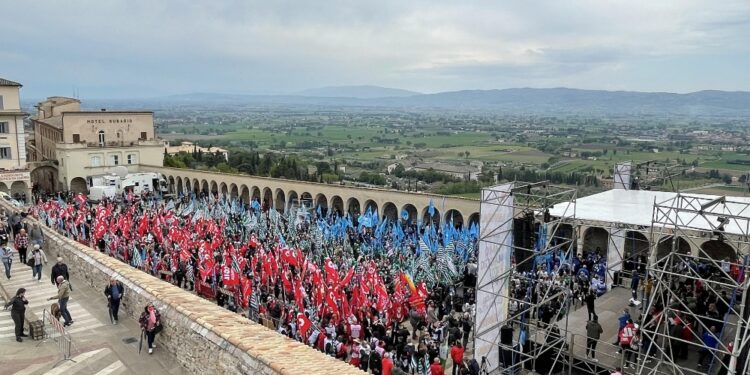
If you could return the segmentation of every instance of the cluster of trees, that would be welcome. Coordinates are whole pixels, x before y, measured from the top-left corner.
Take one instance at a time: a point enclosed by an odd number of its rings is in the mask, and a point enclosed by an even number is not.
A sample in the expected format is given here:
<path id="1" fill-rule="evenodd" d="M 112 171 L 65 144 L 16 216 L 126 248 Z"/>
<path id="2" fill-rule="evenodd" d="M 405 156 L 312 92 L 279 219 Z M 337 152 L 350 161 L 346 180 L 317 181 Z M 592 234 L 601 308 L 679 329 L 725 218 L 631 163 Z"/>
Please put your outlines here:
<path id="1" fill-rule="evenodd" d="M 164 166 L 178 168 L 205 169 L 228 173 L 235 173 L 239 172 L 257 176 L 332 183 L 343 179 L 343 174 L 339 171 L 338 160 L 332 163 L 324 162 L 308 163 L 303 161 L 296 156 L 268 152 L 261 154 L 257 151 L 236 150 L 230 153 L 229 160 L 225 160 L 223 155 L 219 153 L 213 154 L 196 151 L 192 153 L 183 152 L 173 155 L 164 154 Z M 369 183 L 384 185 L 386 180 L 381 176 L 374 174 L 377 178 L 366 176 Z M 309 166 L 315 166 L 315 171 L 310 170 Z"/>
<path id="2" fill-rule="evenodd" d="M 412 170 L 406 171 L 404 167 L 400 164 L 398 164 L 391 173 L 397 177 L 413 179 L 427 183 L 441 182 L 445 183 L 458 182 L 461 180 L 449 174 L 436 171 L 432 168 L 422 171 L 418 171 Z"/>
<path id="3" fill-rule="evenodd" d="M 517 169 L 513 168 L 499 169 L 497 177 L 498 181 L 506 180 L 511 181 L 538 182 L 546 180 L 556 184 L 562 184 L 599 187 L 599 182 L 596 176 L 591 174 L 576 172 L 541 172 L 534 170 L 521 167 Z"/>
<path id="4" fill-rule="evenodd" d="M 707 173 L 706 177 L 710 179 L 718 179 L 722 180 L 725 184 L 729 184 L 732 183 L 732 176 L 728 174 L 721 174 L 719 170 L 717 169 L 712 169 Z"/>
<path id="5" fill-rule="evenodd" d="M 222 153 L 218 152 L 214 153 L 203 152 L 195 148 L 193 152 L 183 152 L 173 155 L 168 155 L 165 150 L 163 164 L 168 167 L 179 168 L 198 168 L 199 166 L 203 166 L 209 169 L 217 170 L 223 172 L 232 172 L 231 168 L 227 163 L 227 161 Z"/>

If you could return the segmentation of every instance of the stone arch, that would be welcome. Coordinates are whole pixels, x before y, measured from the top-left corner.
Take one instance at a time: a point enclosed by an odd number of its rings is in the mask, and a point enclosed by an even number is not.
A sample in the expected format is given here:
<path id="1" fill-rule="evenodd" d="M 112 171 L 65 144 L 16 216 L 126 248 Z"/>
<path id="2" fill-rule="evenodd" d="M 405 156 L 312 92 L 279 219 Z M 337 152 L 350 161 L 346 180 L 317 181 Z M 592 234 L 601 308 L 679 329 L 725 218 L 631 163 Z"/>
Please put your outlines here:
<path id="1" fill-rule="evenodd" d="M 469 217 L 468 225 L 470 226 L 475 224 L 475 225 L 479 226 L 480 220 L 480 213 L 478 212 L 474 212 L 476 213 L 472 213 Z"/>
<path id="2" fill-rule="evenodd" d="M 603 228 L 599 227 L 590 227 L 585 230 L 583 238 L 583 251 L 588 252 L 596 252 L 598 247 L 601 257 L 607 258 L 608 247 L 609 241 L 609 234 L 607 230 Z"/>
<path id="3" fill-rule="evenodd" d="M 627 231 L 625 235 L 623 254 L 624 269 L 629 270 L 640 269 L 645 267 L 649 255 L 650 243 L 647 237 L 643 233 L 635 231 Z M 641 262 L 642 258 L 645 262 Z"/>
<path id="4" fill-rule="evenodd" d="M 321 211 L 324 215 L 327 214 L 328 207 L 328 203 L 327 198 L 323 193 L 320 193 L 315 196 L 315 201 L 314 206 L 317 210 L 317 207 L 321 207 Z"/>
<path id="5" fill-rule="evenodd" d="M 725 260 L 729 260 L 732 261 L 737 260 L 738 256 L 737 251 L 730 245 L 720 240 L 709 240 L 700 245 L 700 250 L 699 256 L 703 258 L 708 258 L 718 262 Z"/>
<path id="6" fill-rule="evenodd" d="M 300 197 L 300 204 L 307 208 L 308 209 L 313 208 L 313 199 L 311 194 L 307 192 L 303 192 Z"/>
<path id="7" fill-rule="evenodd" d="M 197 194 L 201 192 L 201 188 L 200 183 L 197 179 L 193 181 L 193 192 Z"/>
<path id="8" fill-rule="evenodd" d="M 10 191 L 9 187 L 3 182 L 0 182 L 0 192 L 7 193 L 11 192 Z"/>
<path id="9" fill-rule="evenodd" d="M 221 182 L 219 186 L 219 190 L 222 196 L 226 196 L 228 193 L 228 188 L 226 184 L 227 183 Z"/>
<path id="10" fill-rule="evenodd" d="M 378 208 L 378 204 L 373 200 L 368 200 L 364 202 L 366 203 L 365 204 L 363 213 L 368 213 L 371 209 L 375 214 L 379 214 Z"/>
<path id="11" fill-rule="evenodd" d="M 38 167 L 31 171 L 31 181 L 33 181 L 37 189 L 44 192 L 53 193 L 59 190 L 58 187 L 58 170 L 53 166 L 48 165 Z"/>
<path id="12" fill-rule="evenodd" d="M 251 192 L 252 193 L 251 198 L 252 201 L 256 201 L 260 202 L 261 200 L 261 191 L 259 187 L 255 186 L 253 186 Z"/>
<path id="13" fill-rule="evenodd" d="M 432 217 L 430 217 L 429 210 L 429 206 L 423 209 L 422 214 L 422 219 L 423 225 L 427 225 L 429 223 L 439 226 L 441 222 L 441 218 L 440 211 L 436 208 L 434 208 L 434 213 Z"/>
<path id="14" fill-rule="evenodd" d="M 299 197 L 295 190 L 291 190 L 289 191 L 288 192 L 288 204 L 287 206 L 289 210 L 300 207 L 299 206 Z"/>
<path id="15" fill-rule="evenodd" d="M 175 184 L 175 194 L 181 195 L 184 191 L 184 187 L 182 178 L 179 175 L 176 179 Z"/>
<path id="16" fill-rule="evenodd" d="M 462 215 L 459 210 L 454 209 L 450 209 L 445 212 L 444 218 L 444 223 L 450 224 L 452 222 L 454 227 L 458 228 L 462 228 L 464 220 Z"/>
<path id="17" fill-rule="evenodd" d="M 238 198 L 239 194 L 238 186 L 234 183 L 231 183 L 230 186 L 230 196 L 233 200 L 234 199 Z"/>
<path id="18" fill-rule="evenodd" d="M 242 184 L 240 191 L 240 198 L 244 204 L 249 204 L 250 202 L 250 190 L 247 185 Z"/>
<path id="19" fill-rule="evenodd" d="M 358 199 L 354 197 L 350 197 L 347 201 L 346 205 L 347 207 L 347 212 L 350 216 L 351 218 L 355 218 L 359 216 L 361 214 L 361 210 L 360 203 Z"/>
<path id="20" fill-rule="evenodd" d="M 212 180 L 210 184 L 210 191 L 212 195 L 216 195 L 219 191 L 217 182 L 214 180 Z"/>
<path id="21" fill-rule="evenodd" d="M 285 193 L 282 188 L 277 188 L 275 192 L 275 207 L 278 211 L 285 212 L 286 210 L 286 200 Z"/>
<path id="22" fill-rule="evenodd" d="M 168 191 L 173 194 L 177 193 L 176 192 L 176 181 L 174 177 L 173 176 L 169 176 L 168 179 L 169 186 L 168 187 Z"/>
<path id="23" fill-rule="evenodd" d="M 201 181 L 201 192 L 207 194 L 211 191 L 209 189 L 209 185 L 208 181 L 204 179 L 204 180 Z"/>
<path id="24" fill-rule="evenodd" d="M 392 222 L 398 220 L 399 214 L 398 210 L 395 204 L 391 202 L 386 202 L 383 206 L 382 212 L 383 214 L 383 219 L 387 218 L 388 219 Z"/>
<path id="25" fill-rule="evenodd" d="M 401 217 L 403 220 L 403 212 L 406 212 L 408 216 L 406 220 L 406 222 L 411 224 L 415 223 L 418 217 L 418 211 L 416 207 L 412 204 L 406 204 L 402 207 L 401 212 Z"/>
<path id="26" fill-rule="evenodd" d="M 330 205 L 329 206 L 335 215 L 344 216 L 345 214 L 344 203 L 343 199 L 339 196 L 335 195 L 336 196 L 331 197 Z"/>
<path id="27" fill-rule="evenodd" d="M 657 260 L 665 257 L 673 251 L 673 247 L 677 252 L 679 254 L 691 254 L 691 247 L 688 241 L 681 237 L 677 237 L 677 242 L 675 245 L 672 234 L 667 236 L 663 237 L 656 243 L 657 248 L 656 255 Z"/>
<path id="28" fill-rule="evenodd" d="M 16 196 L 20 197 L 28 192 L 28 188 L 27 184 L 23 181 L 16 181 L 11 184 L 10 189 L 10 195 L 15 198 Z M 27 196 L 27 200 L 31 198 Z"/>
<path id="29" fill-rule="evenodd" d="M 273 193 L 271 189 L 272 188 L 266 187 L 261 191 L 263 192 L 262 199 L 261 201 L 263 205 L 268 208 L 272 208 L 274 203 L 273 197 Z"/>
<path id="30" fill-rule="evenodd" d="M 75 193 L 87 193 L 88 189 L 87 188 L 87 183 L 85 179 L 81 177 L 76 177 L 71 180 L 70 185 L 70 191 L 74 192 Z"/>

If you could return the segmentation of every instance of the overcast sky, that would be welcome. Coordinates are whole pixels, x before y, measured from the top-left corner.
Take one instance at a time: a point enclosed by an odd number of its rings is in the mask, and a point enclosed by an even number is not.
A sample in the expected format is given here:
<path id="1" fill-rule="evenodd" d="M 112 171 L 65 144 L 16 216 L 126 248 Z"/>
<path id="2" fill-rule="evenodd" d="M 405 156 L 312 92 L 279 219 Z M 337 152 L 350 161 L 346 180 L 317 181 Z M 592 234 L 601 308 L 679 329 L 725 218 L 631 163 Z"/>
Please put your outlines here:
<path id="1" fill-rule="evenodd" d="M 83 1 L 0 0 L 0 77 L 22 82 L 24 98 L 72 94 L 75 88 L 82 98 L 148 97 L 191 92 L 252 93 L 286 93 L 321 86 L 371 84 L 427 92 L 518 87 L 569 87 L 594 89 L 687 92 L 706 89 L 750 90 L 750 0 L 695 1 L 691 0 L 539 0 L 449 1 L 371 0 L 258 1 L 244 0 L 180 1 L 175 0 Z"/>

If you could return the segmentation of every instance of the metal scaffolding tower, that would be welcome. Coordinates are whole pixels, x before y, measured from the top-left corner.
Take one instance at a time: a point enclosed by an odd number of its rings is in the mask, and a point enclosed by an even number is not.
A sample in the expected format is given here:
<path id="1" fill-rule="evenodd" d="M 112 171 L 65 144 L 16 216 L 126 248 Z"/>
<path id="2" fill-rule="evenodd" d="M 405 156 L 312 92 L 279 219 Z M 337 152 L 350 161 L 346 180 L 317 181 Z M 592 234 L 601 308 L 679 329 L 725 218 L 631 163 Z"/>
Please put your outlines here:
<path id="1" fill-rule="evenodd" d="M 575 221 L 574 202 L 577 193 L 576 189 L 552 185 L 547 182 L 531 183 L 513 182 L 482 190 L 477 289 L 476 332 L 474 340 L 475 356 L 487 373 L 517 374 L 528 369 L 546 373 L 566 364 L 568 359 L 564 348 L 567 340 L 567 313 L 571 309 L 571 284 L 549 285 L 538 273 L 551 272 L 550 261 L 557 257 L 563 265 L 575 252 L 576 230 L 564 233 L 562 226 Z M 555 204 L 570 208 L 562 215 L 551 217 L 548 210 Z M 555 311 L 547 311 L 549 304 L 560 307 Z"/>
<path id="2" fill-rule="evenodd" d="M 643 311 L 653 318 L 641 326 L 646 351 L 653 353 L 657 364 L 636 363 L 636 374 L 716 374 L 720 371 L 730 375 L 750 373 L 748 351 L 750 347 L 750 301 L 748 297 L 748 258 L 750 254 L 750 203 L 728 197 L 697 196 L 678 194 L 672 198 L 654 204 L 651 231 L 651 248 L 647 271 L 654 281 L 654 286 Z M 705 366 L 695 370 L 684 365 L 686 361 L 678 356 L 687 349 L 700 354 Z M 676 334 L 681 328 L 692 332 L 693 340 L 687 340 Z"/>

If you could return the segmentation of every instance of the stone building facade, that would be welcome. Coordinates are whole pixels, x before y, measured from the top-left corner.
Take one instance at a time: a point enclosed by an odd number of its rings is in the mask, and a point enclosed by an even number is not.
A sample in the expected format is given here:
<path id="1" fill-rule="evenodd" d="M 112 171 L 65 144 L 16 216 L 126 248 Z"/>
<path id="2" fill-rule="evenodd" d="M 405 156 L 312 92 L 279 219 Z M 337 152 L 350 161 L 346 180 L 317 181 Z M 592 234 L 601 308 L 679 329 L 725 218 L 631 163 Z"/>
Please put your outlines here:
<path id="1" fill-rule="evenodd" d="M 21 198 L 25 195 L 27 199 L 31 198 L 31 187 L 30 174 L 26 162 L 25 134 L 24 129 L 24 119 L 29 114 L 22 111 L 20 104 L 20 90 L 22 85 L 16 82 L 0 78 L 0 192 L 6 193 L 17 198 Z"/>
<path id="2" fill-rule="evenodd" d="M 90 184 L 90 177 L 103 174 L 117 166 L 125 166 L 131 171 L 137 171 L 137 166 L 144 160 L 150 164 L 161 165 L 163 161 L 164 143 L 156 138 L 152 111 L 82 111 L 79 99 L 60 97 L 51 97 L 37 105 L 37 115 L 32 121 L 34 128 L 34 140 L 28 144 L 30 159 L 35 162 L 54 161 L 57 175 L 49 190 L 69 190 L 77 192 L 85 192 Z"/>

